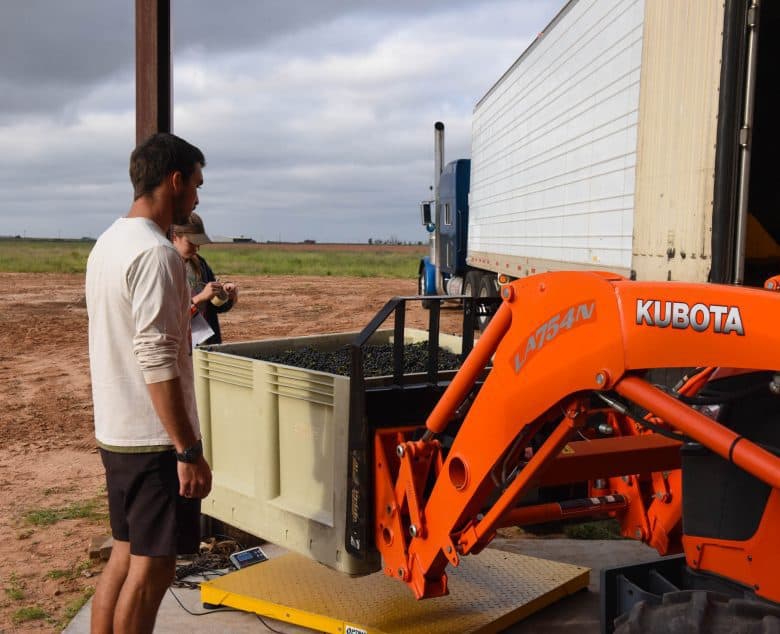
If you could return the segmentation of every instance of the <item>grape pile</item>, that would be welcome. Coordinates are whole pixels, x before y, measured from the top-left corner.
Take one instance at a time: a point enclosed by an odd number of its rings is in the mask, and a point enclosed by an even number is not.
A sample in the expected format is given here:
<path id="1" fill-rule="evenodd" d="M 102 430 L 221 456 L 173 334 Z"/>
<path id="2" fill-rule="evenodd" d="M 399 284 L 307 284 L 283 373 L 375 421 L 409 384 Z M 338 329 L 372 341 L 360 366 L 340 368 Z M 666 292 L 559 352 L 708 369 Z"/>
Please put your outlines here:
<path id="1" fill-rule="evenodd" d="M 271 354 L 260 353 L 252 356 L 257 359 L 317 371 L 346 376 L 350 376 L 351 360 L 351 352 L 347 345 L 335 351 L 322 351 L 307 347 L 296 350 L 289 350 Z M 371 345 L 363 347 L 363 370 L 366 377 L 393 375 L 393 345 Z M 427 342 L 404 345 L 404 374 L 427 372 L 428 356 Z M 438 356 L 439 370 L 453 370 L 460 367 L 459 356 L 440 348 Z"/>

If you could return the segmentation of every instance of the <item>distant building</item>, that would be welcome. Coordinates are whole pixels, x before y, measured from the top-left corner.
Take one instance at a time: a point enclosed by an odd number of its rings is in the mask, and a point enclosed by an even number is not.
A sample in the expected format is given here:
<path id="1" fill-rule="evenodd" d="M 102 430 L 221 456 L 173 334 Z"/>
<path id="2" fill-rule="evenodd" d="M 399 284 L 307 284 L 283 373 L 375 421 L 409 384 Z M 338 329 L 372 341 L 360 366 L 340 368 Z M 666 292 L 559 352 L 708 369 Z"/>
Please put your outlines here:
<path id="1" fill-rule="evenodd" d="M 232 243 L 234 238 L 227 236 L 209 234 L 210 237 L 213 243 Z"/>

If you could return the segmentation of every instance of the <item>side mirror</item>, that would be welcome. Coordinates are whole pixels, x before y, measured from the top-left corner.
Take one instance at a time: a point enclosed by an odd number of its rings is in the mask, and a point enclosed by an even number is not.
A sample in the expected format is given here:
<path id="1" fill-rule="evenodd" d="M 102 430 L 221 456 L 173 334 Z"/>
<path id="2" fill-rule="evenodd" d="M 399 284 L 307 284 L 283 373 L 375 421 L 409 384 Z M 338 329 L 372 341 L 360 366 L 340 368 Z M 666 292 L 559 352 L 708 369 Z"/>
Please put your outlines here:
<path id="1" fill-rule="evenodd" d="M 433 206 L 431 201 L 424 201 L 420 203 L 421 219 L 422 220 L 421 224 L 425 226 L 433 224 L 432 210 Z"/>

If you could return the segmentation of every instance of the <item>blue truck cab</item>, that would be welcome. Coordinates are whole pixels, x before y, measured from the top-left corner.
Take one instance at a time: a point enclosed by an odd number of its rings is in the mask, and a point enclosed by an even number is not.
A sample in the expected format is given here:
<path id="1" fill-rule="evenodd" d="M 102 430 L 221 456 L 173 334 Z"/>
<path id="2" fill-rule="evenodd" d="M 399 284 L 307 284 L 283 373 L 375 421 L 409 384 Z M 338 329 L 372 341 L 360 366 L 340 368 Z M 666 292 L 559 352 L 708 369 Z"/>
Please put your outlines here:
<path id="1" fill-rule="evenodd" d="M 470 159 L 459 159 L 449 163 L 443 168 L 439 181 L 439 204 L 437 210 L 433 201 L 423 203 L 423 221 L 429 232 L 433 233 L 435 246 L 438 254 L 438 268 L 442 278 L 442 290 L 447 294 L 460 294 L 448 292 L 447 287 L 453 278 L 463 278 L 467 269 L 466 263 L 468 220 L 468 198 L 470 182 Z M 436 280 L 436 266 L 429 255 L 421 259 L 419 270 L 419 293 L 423 295 L 437 295 Z M 428 205 L 428 215 L 426 216 L 426 205 Z"/>

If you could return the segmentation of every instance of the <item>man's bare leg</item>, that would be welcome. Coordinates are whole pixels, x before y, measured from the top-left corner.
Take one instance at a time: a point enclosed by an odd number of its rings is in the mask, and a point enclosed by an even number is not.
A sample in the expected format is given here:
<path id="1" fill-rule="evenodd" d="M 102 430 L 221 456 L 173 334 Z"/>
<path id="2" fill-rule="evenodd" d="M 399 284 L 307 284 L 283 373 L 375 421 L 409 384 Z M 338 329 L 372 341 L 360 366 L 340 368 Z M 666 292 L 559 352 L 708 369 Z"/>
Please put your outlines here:
<path id="1" fill-rule="evenodd" d="M 92 603 L 91 620 L 91 634 L 110 634 L 113 630 L 114 614 L 118 598 L 130 566 L 130 549 L 129 542 L 119 541 L 114 539 L 111 554 L 108 562 L 99 578 Z"/>
<path id="2" fill-rule="evenodd" d="M 175 557 L 153 557 L 130 555 L 130 566 L 116 604 L 114 615 L 114 631 L 136 634 L 152 634 L 159 606 L 166 591 L 174 579 L 175 571 Z"/>

